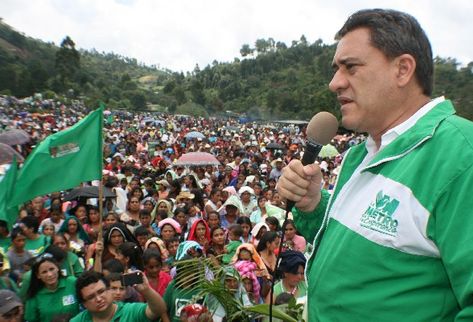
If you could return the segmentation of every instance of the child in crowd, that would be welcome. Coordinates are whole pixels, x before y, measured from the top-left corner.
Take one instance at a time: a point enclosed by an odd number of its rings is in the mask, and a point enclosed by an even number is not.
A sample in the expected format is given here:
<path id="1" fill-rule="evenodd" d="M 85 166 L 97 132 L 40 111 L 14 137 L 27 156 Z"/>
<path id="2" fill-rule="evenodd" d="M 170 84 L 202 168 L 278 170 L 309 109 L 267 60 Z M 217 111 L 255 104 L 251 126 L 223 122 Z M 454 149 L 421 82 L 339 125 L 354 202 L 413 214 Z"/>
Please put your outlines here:
<path id="1" fill-rule="evenodd" d="M 142 259 L 143 252 L 139 246 L 132 242 L 126 242 L 118 246 L 117 251 L 116 259 L 118 259 L 125 267 L 125 272 L 131 272 L 137 270 L 144 271 L 143 258 Z"/>
<path id="2" fill-rule="evenodd" d="M 224 264 L 229 264 L 232 258 L 236 252 L 237 248 L 242 244 L 241 240 L 242 234 L 243 236 L 243 231 L 242 227 L 238 224 L 231 224 L 228 228 L 228 236 L 229 242 L 225 247 L 225 255 L 223 255 L 222 262 Z"/>
<path id="3" fill-rule="evenodd" d="M 163 264 L 159 250 L 150 248 L 145 251 L 143 255 L 143 259 L 145 270 L 145 274 L 148 279 L 150 286 L 157 292 L 162 296 L 163 296 L 167 286 L 173 278 L 166 272 L 162 271 Z"/>
<path id="4" fill-rule="evenodd" d="M 141 209 L 139 213 L 139 218 L 140 226 L 137 227 L 144 227 L 148 232 L 151 236 L 157 235 L 151 225 L 152 221 L 151 214 L 151 212 L 146 209 Z"/>
<path id="5" fill-rule="evenodd" d="M 21 281 L 21 278 L 24 272 L 24 263 L 34 256 L 31 253 L 25 250 L 25 244 L 26 238 L 19 227 L 13 229 L 10 235 L 12 245 L 8 251 L 7 256 L 10 262 L 11 269 L 10 276 L 16 281 Z"/>
<path id="6" fill-rule="evenodd" d="M 134 231 L 134 235 L 140 247 L 141 247 L 143 251 L 145 250 L 145 246 L 148 240 L 149 240 L 150 234 L 146 227 L 142 226 L 138 226 Z"/>
<path id="7" fill-rule="evenodd" d="M 140 302 L 141 300 L 139 293 L 129 286 L 122 286 L 122 273 L 112 272 L 114 273 L 109 273 L 106 277 L 110 284 L 109 288 L 112 294 L 114 301 L 119 302 L 127 302 L 131 303 L 136 302 Z"/>
<path id="8" fill-rule="evenodd" d="M 252 225 L 249 217 L 246 217 L 242 216 L 237 219 L 237 224 L 239 224 L 242 228 L 243 231 L 241 239 L 242 243 L 250 243 L 252 238 L 250 232 L 252 228 Z"/>

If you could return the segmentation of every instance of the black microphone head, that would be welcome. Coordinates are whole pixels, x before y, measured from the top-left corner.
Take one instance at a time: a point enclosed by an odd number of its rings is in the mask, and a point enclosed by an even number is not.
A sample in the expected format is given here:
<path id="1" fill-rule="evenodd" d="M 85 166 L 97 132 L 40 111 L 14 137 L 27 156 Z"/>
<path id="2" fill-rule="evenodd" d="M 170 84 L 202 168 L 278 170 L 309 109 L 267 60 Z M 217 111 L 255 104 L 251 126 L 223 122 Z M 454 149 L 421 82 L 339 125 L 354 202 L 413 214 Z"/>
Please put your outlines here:
<path id="1" fill-rule="evenodd" d="M 338 129 L 338 121 L 334 115 L 328 112 L 323 111 L 316 114 L 312 118 L 308 124 L 306 132 L 307 138 L 309 141 L 317 143 L 321 145 L 325 145 L 329 143 L 336 134 Z"/>

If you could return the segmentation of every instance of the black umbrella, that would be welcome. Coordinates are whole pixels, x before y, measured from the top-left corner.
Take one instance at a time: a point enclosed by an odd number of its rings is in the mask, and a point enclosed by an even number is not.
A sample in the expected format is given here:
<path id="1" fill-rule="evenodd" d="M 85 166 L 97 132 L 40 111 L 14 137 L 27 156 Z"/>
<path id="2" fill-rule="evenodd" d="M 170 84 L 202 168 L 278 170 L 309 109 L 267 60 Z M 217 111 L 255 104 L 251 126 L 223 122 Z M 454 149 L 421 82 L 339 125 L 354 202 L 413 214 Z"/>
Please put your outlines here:
<path id="1" fill-rule="evenodd" d="M 17 162 L 23 162 L 24 158 L 15 150 L 10 146 L 6 144 L 2 143 L 0 143 L 0 165 L 3 164 L 11 163 L 13 159 L 13 156 L 17 156 L 16 157 Z"/>
<path id="2" fill-rule="evenodd" d="M 266 147 L 266 149 L 273 149 L 284 150 L 285 148 L 285 146 L 275 142 L 273 142 L 269 143 Z"/>
<path id="3" fill-rule="evenodd" d="M 76 188 L 67 193 L 64 198 L 65 201 L 69 201 L 79 199 L 98 198 L 99 196 L 99 190 L 97 186 L 86 186 L 84 187 Z M 103 197 L 107 198 L 111 198 L 116 197 L 115 193 L 112 191 L 108 189 L 103 189 Z"/>
<path id="4" fill-rule="evenodd" d="M 3 143 L 9 145 L 14 145 L 23 144 L 29 142 L 30 138 L 30 136 L 24 130 L 18 129 L 13 129 L 0 133 L 0 143 Z"/>

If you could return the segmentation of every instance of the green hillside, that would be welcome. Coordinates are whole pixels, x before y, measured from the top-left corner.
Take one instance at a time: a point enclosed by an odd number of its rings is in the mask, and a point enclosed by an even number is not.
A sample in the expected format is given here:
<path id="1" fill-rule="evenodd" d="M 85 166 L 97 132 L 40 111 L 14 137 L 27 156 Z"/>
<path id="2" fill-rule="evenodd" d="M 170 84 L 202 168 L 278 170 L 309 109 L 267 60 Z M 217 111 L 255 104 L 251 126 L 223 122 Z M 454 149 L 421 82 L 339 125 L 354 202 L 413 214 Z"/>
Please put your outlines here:
<path id="1" fill-rule="evenodd" d="M 60 46 L 27 37 L 0 21 L 0 93 L 24 97 L 40 91 L 48 96 L 56 94 L 83 98 L 91 106 L 96 106 L 97 100 L 102 100 L 111 108 L 166 110 L 170 112 L 208 116 L 228 115 L 228 111 L 254 119 L 308 119 L 318 110 L 327 110 L 337 113 L 338 107 L 334 94 L 329 91 L 327 86 L 332 76 L 331 61 L 336 46 L 324 44 L 320 39 L 311 44 L 304 36 L 288 45 L 271 39 L 257 39 L 254 45 L 243 44 L 237 58 L 232 63 L 220 63 L 216 61 L 203 68 L 196 66 L 194 70 L 185 74 L 155 68 L 138 63 L 136 59 L 110 53 L 76 50 L 74 41 L 66 36 Z M 437 58 L 435 60 L 435 75 L 434 96 L 443 95 L 453 100 L 460 114 L 473 120 L 473 61 L 464 67 L 453 58 Z"/>

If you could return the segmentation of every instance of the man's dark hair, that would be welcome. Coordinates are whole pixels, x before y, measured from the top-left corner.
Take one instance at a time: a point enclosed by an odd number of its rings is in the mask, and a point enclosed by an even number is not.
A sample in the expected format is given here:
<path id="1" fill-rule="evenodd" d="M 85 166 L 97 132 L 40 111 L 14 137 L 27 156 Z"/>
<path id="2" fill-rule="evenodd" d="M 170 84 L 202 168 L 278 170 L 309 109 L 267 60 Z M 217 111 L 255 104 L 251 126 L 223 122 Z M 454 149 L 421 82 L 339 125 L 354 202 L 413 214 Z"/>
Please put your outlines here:
<path id="1" fill-rule="evenodd" d="M 110 273 L 106 278 L 109 282 L 120 281 L 121 281 L 122 277 L 122 274 L 120 273 Z"/>
<path id="2" fill-rule="evenodd" d="M 118 260 L 114 258 L 113 258 L 104 262 L 102 267 L 103 269 L 108 271 L 111 273 L 124 273 L 125 269 L 124 265 Z"/>
<path id="3" fill-rule="evenodd" d="M 412 15 L 394 10 L 376 9 L 366 9 L 358 11 L 349 17 L 342 28 L 336 34 L 335 39 L 339 40 L 348 33 L 356 29 L 365 27 L 370 30 L 370 40 L 372 45 L 381 51 L 389 58 L 394 58 L 404 54 L 409 54 L 413 56 L 416 62 L 415 76 L 421 87 L 424 95 L 431 96 L 433 87 L 433 62 L 431 45 L 426 34 L 416 19 Z"/>
<path id="4" fill-rule="evenodd" d="M 151 212 L 149 210 L 145 209 L 141 209 L 139 212 L 139 217 L 141 218 L 143 216 L 151 216 Z"/>
<path id="5" fill-rule="evenodd" d="M 21 223 L 23 224 L 28 228 L 32 228 L 34 233 L 38 233 L 39 225 L 39 221 L 37 217 L 28 215 L 28 216 L 25 217 L 21 219 Z"/>
<path id="6" fill-rule="evenodd" d="M 139 226 L 135 228 L 134 235 L 137 239 L 138 236 L 148 236 L 149 234 L 149 232 L 146 227 L 140 226 Z"/>
<path id="7" fill-rule="evenodd" d="M 86 287 L 97 282 L 102 281 L 108 289 L 110 285 L 109 281 L 107 280 L 103 274 L 95 271 L 86 271 L 83 273 L 77 278 L 76 283 L 76 295 L 79 302 L 79 303 L 83 303 L 84 302 L 84 298 L 82 296 L 81 290 Z"/>

